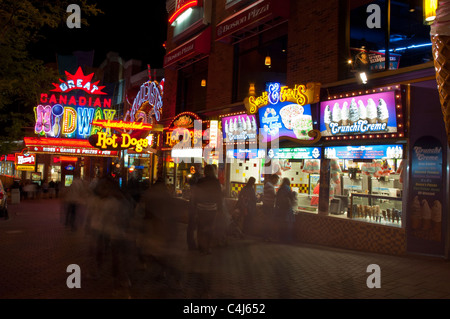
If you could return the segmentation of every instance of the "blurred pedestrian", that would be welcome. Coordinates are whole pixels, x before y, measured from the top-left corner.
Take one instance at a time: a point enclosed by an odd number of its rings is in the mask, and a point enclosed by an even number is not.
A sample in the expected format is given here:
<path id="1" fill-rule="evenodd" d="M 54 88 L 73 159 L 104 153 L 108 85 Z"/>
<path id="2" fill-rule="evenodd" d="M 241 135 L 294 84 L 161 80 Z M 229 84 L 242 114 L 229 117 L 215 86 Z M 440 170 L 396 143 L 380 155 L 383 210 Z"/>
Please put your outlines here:
<path id="1" fill-rule="evenodd" d="M 193 204 L 196 211 L 198 231 L 197 229 L 198 248 L 202 254 L 211 254 L 211 245 L 215 220 L 217 214 L 222 212 L 223 206 L 223 199 L 221 185 L 216 175 L 216 171 L 213 165 L 207 164 L 204 169 L 204 175 L 193 188 Z"/>
<path id="2" fill-rule="evenodd" d="M 290 187 L 290 182 L 289 178 L 283 178 L 280 186 L 277 192 L 275 204 L 276 208 L 275 213 L 277 221 L 278 228 L 278 232 L 280 240 L 284 242 L 292 242 L 293 236 L 293 225 L 295 220 L 293 208 L 294 203 L 296 199 L 295 196 L 295 192 L 292 191 Z"/>
<path id="3" fill-rule="evenodd" d="M 193 204 L 193 188 L 197 183 L 201 176 L 197 169 L 191 177 L 188 182 L 190 186 L 190 195 L 188 211 L 188 222 L 186 235 L 187 245 L 189 250 L 197 250 L 196 233 L 197 228 L 196 215 L 195 208 Z"/>
<path id="4" fill-rule="evenodd" d="M 256 214 L 257 196 L 256 198 L 255 185 L 256 180 L 254 177 L 250 177 L 245 185 L 242 189 L 239 194 L 238 201 L 238 207 L 241 213 L 241 219 L 240 217 L 241 224 L 241 228 L 244 234 L 247 234 L 251 233 L 251 228 L 253 224 L 253 220 Z"/>
<path id="5" fill-rule="evenodd" d="M 136 242 L 139 260 L 145 268 L 148 261 L 157 265 L 161 268 L 162 274 L 166 279 L 170 279 L 174 278 L 178 285 L 180 281 L 180 275 L 182 271 L 179 266 L 178 260 L 181 253 L 177 246 L 178 234 L 177 211 L 175 211 L 173 204 L 174 200 L 169 190 L 162 179 L 158 179 L 155 183 L 148 188 L 142 195 L 136 209 L 142 217 L 143 226 L 140 229 Z"/>
<path id="6" fill-rule="evenodd" d="M 274 213 L 275 207 L 275 200 L 276 196 L 275 187 L 278 183 L 280 177 L 276 174 L 271 174 L 268 178 L 264 185 L 263 194 L 263 206 L 262 206 L 264 217 L 264 224 L 263 241 L 269 241 L 274 240 L 276 235 L 276 229 L 274 226 L 275 217 Z"/>
<path id="7" fill-rule="evenodd" d="M 108 177 L 100 179 L 93 192 L 88 208 L 87 226 L 86 230 L 92 236 L 91 249 L 91 253 L 95 260 L 93 271 L 94 277 L 100 271 L 106 258 L 107 248 L 111 251 L 113 283 L 114 287 L 114 293 L 119 293 L 123 292 L 129 294 L 128 290 L 131 285 L 127 269 L 128 233 L 131 215 L 131 204 L 124 195 L 115 181 Z"/>
<path id="8" fill-rule="evenodd" d="M 79 178 L 74 178 L 74 179 L 64 195 L 65 209 L 66 216 L 65 217 L 65 226 L 69 228 L 73 231 L 77 231 L 77 214 L 80 210 L 81 207 L 84 203 L 85 190 L 83 181 Z"/>

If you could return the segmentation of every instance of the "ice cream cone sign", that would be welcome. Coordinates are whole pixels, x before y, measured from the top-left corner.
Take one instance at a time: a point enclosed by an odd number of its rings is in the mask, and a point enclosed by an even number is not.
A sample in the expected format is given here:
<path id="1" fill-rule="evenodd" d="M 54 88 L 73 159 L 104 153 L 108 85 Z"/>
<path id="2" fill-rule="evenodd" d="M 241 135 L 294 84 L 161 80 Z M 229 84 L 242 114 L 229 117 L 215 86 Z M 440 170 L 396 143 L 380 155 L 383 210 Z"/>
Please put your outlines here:
<path id="1" fill-rule="evenodd" d="M 450 146 L 450 56 L 449 52 L 450 46 L 450 19 L 448 18 L 450 14 L 450 1 L 439 0 L 437 9 L 436 10 L 436 17 L 434 21 L 431 25 L 430 34 L 432 45 L 433 56 L 436 73 L 436 78 L 443 117 L 446 129 L 448 142 Z"/>

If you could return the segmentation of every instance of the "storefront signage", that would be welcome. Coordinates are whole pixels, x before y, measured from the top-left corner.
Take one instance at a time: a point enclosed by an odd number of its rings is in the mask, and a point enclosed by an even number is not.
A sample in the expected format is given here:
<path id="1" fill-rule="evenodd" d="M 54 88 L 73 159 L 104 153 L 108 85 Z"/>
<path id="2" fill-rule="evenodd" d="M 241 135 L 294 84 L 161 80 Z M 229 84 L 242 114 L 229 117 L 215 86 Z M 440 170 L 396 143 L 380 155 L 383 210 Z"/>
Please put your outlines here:
<path id="1" fill-rule="evenodd" d="M 15 162 L 14 160 L 15 168 L 16 170 L 27 171 L 34 171 L 35 169 L 36 159 L 36 155 L 28 152 L 28 149 L 24 149 L 21 153 L 15 153 Z"/>
<path id="2" fill-rule="evenodd" d="M 262 159 L 265 158 L 265 154 L 266 154 L 265 150 L 259 149 L 233 149 L 231 150 L 227 150 L 227 156 L 225 156 L 229 159 L 253 159 L 258 158 Z"/>
<path id="3" fill-rule="evenodd" d="M 298 148 L 292 148 L 270 149 L 268 151 L 268 157 L 274 159 L 321 159 L 321 152 L 320 148 L 314 147 L 300 147 Z"/>
<path id="4" fill-rule="evenodd" d="M 244 142 L 242 141 L 252 140 L 256 139 L 258 133 L 256 119 L 255 115 L 240 114 L 242 115 L 230 116 L 221 118 L 222 124 L 222 132 L 224 141 L 227 143 L 238 141 Z"/>
<path id="5" fill-rule="evenodd" d="M 203 142 L 203 137 L 202 122 L 199 116 L 194 113 L 190 112 L 184 112 L 177 115 L 172 121 L 169 126 L 164 132 L 164 147 L 171 148 L 177 145 L 181 148 L 200 147 Z"/>
<path id="6" fill-rule="evenodd" d="M 320 83 L 308 83 L 305 85 L 297 85 L 293 88 L 289 88 L 288 86 L 283 86 L 279 83 L 271 83 L 266 91 L 262 93 L 262 95 L 258 97 L 254 96 L 250 96 L 243 101 L 249 114 L 254 114 L 261 108 L 270 104 L 275 105 L 282 103 L 289 102 L 294 103 L 300 106 L 319 102 L 320 96 Z"/>
<path id="7" fill-rule="evenodd" d="M 84 91 L 89 94 L 96 95 L 106 95 L 106 93 L 101 90 L 106 86 L 98 86 L 99 81 L 92 83 L 92 78 L 94 74 L 84 75 L 81 67 L 79 67 L 74 75 L 73 75 L 66 71 L 65 72 L 67 78 L 67 82 L 60 79 L 60 84 L 52 83 L 56 88 L 50 91 L 57 92 L 66 93 L 71 91 L 75 89 L 79 89 Z"/>
<path id="8" fill-rule="evenodd" d="M 268 90 L 262 96 L 257 98 L 250 96 L 248 101 L 250 105 L 251 113 L 259 111 L 259 123 L 260 127 L 259 132 L 264 142 L 269 142 L 281 137 L 285 137 L 300 140 L 313 140 L 308 133 L 313 130 L 313 122 L 310 103 L 319 99 L 314 92 L 318 88 L 318 84 L 302 85 L 296 85 L 293 90 L 278 83 L 271 83 Z"/>
<path id="9" fill-rule="evenodd" d="M 95 82 L 92 81 L 94 74 L 84 75 L 80 66 L 73 75 L 66 71 L 67 81 L 61 80 L 59 84 L 53 83 L 55 87 L 52 91 L 60 94 L 52 94 L 42 93 L 40 99 L 40 104 L 34 108 L 35 120 L 35 124 L 34 129 L 36 134 L 47 137 L 81 139 L 87 139 L 91 135 L 103 129 L 90 124 L 95 120 L 113 120 L 116 113 L 115 109 L 111 109 L 111 99 L 98 97 L 98 95 L 107 95 L 102 91 L 105 86 L 99 86 L 99 81 Z M 82 91 L 81 94 L 71 94 L 72 90 L 77 90 Z"/>
<path id="10" fill-rule="evenodd" d="M 101 150 L 93 148 L 81 148 L 73 147 L 51 146 L 33 146 L 29 149 L 36 153 L 46 153 L 56 155 L 54 154 L 67 155 L 75 155 L 82 156 L 80 155 L 93 156 L 101 156 L 114 157 L 118 155 L 118 151 L 108 150 Z"/>
<path id="11" fill-rule="evenodd" d="M 320 103 L 320 131 L 322 136 L 335 136 L 350 135 L 398 133 L 397 119 L 400 114 L 400 99 L 399 94 L 393 91 L 356 96 L 352 95 L 348 97 L 332 100 L 325 101 Z"/>
<path id="12" fill-rule="evenodd" d="M 414 246 L 413 250 L 425 245 L 429 247 L 428 252 L 435 251 L 439 253 L 443 253 L 443 232 L 446 224 L 445 222 L 447 215 L 444 210 L 445 200 L 443 173 L 445 169 L 443 167 L 443 147 L 439 140 L 430 136 L 425 136 L 416 141 L 412 146 L 411 157 L 410 199 L 408 205 L 408 221 L 409 228 L 410 244 Z"/>
<path id="13" fill-rule="evenodd" d="M 255 24 L 278 18 L 287 18 L 289 15 L 289 1 L 263 0 L 255 1 L 244 9 L 234 14 L 217 24 L 216 29 L 216 40 L 222 40 L 228 38 L 232 35 L 247 27 L 249 27 Z"/>
<path id="14" fill-rule="evenodd" d="M 151 130 L 153 127 L 153 125 L 142 122 L 127 122 L 120 120 L 121 121 L 105 120 L 95 120 L 91 123 L 95 126 L 97 126 L 105 128 L 109 128 L 119 130 Z"/>
<path id="15" fill-rule="evenodd" d="M 325 158 L 332 159 L 399 159 L 403 159 L 403 145 L 397 144 L 399 145 L 369 145 L 351 146 L 347 146 L 325 147 L 324 152 Z"/>
<path id="16" fill-rule="evenodd" d="M 217 146 L 218 140 L 218 121 L 216 120 L 212 120 L 210 121 L 209 132 L 209 147 L 214 148 L 218 147 Z"/>
<path id="17" fill-rule="evenodd" d="M 153 81 L 148 81 L 141 85 L 140 89 L 133 102 L 131 110 L 128 110 L 124 117 L 124 121 L 134 122 L 135 121 L 151 124 L 153 123 L 153 115 L 156 121 L 160 120 L 163 104 L 163 96 L 164 78 L 161 82 Z"/>
<path id="18" fill-rule="evenodd" d="M 41 135 L 49 137 L 57 137 L 85 139 L 102 129 L 91 124 L 94 120 L 112 120 L 117 112 L 113 109 L 106 109 L 86 107 L 79 107 L 75 108 L 58 104 L 52 105 L 39 105 L 34 108 L 36 121 L 35 126 L 35 133 Z"/>
<path id="19" fill-rule="evenodd" d="M 184 147 L 190 147 L 196 145 L 201 145 L 203 136 L 202 134 L 202 130 L 198 130 L 181 128 L 177 128 L 175 129 L 166 131 L 165 134 L 165 143 L 164 143 L 166 147 L 173 147 L 178 144 Z"/>
<path id="20" fill-rule="evenodd" d="M 119 134 L 113 134 L 109 136 L 105 133 L 101 132 L 97 134 L 96 139 L 94 138 L 90 139 L 91 144 L 96 147 L 103 149 L 112 149 L 116 150 L 123 149 L 134 148 L 135 151 L 139 153 L 143 151 L 148 145 L 148 140 L 145 138 L 139 139 L 131 137 L 130 135 L 125 133 Z"/>

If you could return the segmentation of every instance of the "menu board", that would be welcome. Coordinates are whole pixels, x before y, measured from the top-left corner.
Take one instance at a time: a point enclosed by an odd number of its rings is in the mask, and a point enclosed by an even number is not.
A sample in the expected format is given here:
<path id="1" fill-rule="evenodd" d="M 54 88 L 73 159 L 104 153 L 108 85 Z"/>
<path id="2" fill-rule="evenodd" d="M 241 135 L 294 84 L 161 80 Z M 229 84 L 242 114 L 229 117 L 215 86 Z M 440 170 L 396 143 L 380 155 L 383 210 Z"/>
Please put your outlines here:
<path id="1" fill-rule="evenodd" d="M 254 149 L 233 149 L 231 150 L 227 150 L 227 158 L 244 159 L 264 158 L 265 156 L 265 152 L 264 150 Z"/>
<path id="2" fill-rule="evenodd" d="M 321 155 L 320 148 L 314 147 L 301 147 L 297 148 L 293 148 L 271 149 L 268 150 L 268 157 L 276 159 L 320 159 Z"/>
<path id="3" fill-rule="evenodd" d="M 383 92 L 325 101 L 320 103 L 320 131 L 322 136 L 335 136 L 365 134 L 397 133 L 396 91 L 389 91 Z"/>
<path id="4" fill-rule="evenodd" d="M 430 244 L 433 243 L 439 245 L 443 244 L 443 220 L 446 219 L 446 213 L 444 213 L 445 193 L 443 189 L 443 162 L 443 148 L 440 141 L 430 136 L 424 136 L 414 143 L 411 154 L 411 163 L 410 196 L 408 214 L 410 231 L 409 236 L 425 241 Z"/>
<path id="5" fill-rule="evenodd" d="M 369 145 L 351 146 L 347 146 L 325 147 L 324 151 L 325 157 L 331 159 L 335 158 L 340 159 L 399 159 L 403 158 L 403 145 L 399 144 L 397 145 Z"/>

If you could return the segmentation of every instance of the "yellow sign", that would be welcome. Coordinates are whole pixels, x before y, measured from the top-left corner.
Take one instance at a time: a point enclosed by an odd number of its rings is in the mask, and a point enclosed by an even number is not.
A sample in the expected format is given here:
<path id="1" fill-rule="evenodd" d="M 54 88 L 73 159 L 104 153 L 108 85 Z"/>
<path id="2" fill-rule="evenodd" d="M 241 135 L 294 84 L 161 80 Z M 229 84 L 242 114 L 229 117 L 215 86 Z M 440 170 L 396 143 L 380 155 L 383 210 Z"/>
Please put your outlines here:
<path id="1" fill-rule="evenodd" d="M 16 170 L 25 171 L 33 171 L 35 170 L 35 166 L 33 165 L 16 165 Z"/>
<path id="2" fill-rule="evenodd" d="M 320 102 L 320 90 L 321 84 L 319 83 L 312 82 L 305 85 L 295 85 L 293 89 L 286 86 L 280 86 L 280 84 L 276 83 L 269 85 L 268 91 L 263 92 L 261 96 L 258 97 L 251 95 L 244 100 L 245 106 L 248 114 L 255 114 L 258 110 L 260 108 L 269 104 L 275 104 L 279 102 L 292 102 L 302 106 L 309 104 Z"/>
<path id="3" fill-rule="evenodd" d="M 120 148 L 125 149 L 134 147 L 136 152 L 142 152 L 144 148 L 148 147 L 148 141 L 146 138 L 140 139 L 134 138 L 127 134 L 123 133 L 119 135 L 114 134 L 109 138 L 106 133 L 100 132 L 98 134 L 98 140 L 96 146 L 102 149 L 112 148 L 115 149 Z"/>

